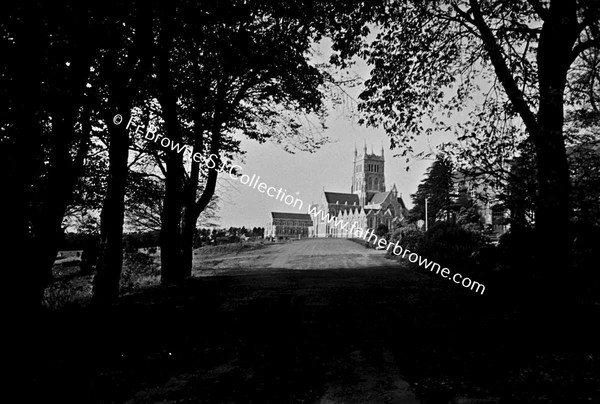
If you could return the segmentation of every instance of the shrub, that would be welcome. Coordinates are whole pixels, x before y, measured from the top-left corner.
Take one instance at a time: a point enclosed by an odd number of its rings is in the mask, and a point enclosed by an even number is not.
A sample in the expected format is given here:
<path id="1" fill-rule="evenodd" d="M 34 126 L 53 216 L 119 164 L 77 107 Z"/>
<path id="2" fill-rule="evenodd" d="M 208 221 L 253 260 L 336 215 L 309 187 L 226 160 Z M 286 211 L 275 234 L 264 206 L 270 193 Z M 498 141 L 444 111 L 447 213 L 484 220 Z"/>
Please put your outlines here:
<path id="1" fill-rule="evenodd" d="M 411 249 L 417 251 L 419 250 L 425 234 L 424 232 L 416 229 L 409 229 L 402 234 L 400 240 L 402 247 L 406 249 L 406 248 Z"/>
<path id="2" fill-rule="evenodd" d="M 137 288 L 150 284 L 157 280 L 160 275 L 159 266 L 151 255 L 143 252 L 131 252 L 125 254 L 125 260 L 120 282 L 121 291 L 125 293 Z"/>
<path id="3" fill-rule="evenodd" d="M 457 215 L 456 223 L 460 226 L 471 231 L 482 230 L 483 228 L 483 219 L 480 212 L 476 206 L 472 201 L 468 201 L 466 206 L 462 206 L 459 211 Z"/>
<path id="4" fill-rule="evenodd" d="M 391 235 L 389 241 L 390 244 L 394 244 L 399 241 L 402 248 L 408 249 L 412 251 L 419 251 L 421 240 L 423 239 L 424 233 L 414 227 L 405 227 L 395 230 Z M 386 255 L 394 255 L 390 249 Z"/>
<path id="5" fill-rule="evenodd" d="M 441 221 L 433 224 L 428 231 L 424 232 L 413 227 L 407 227 L 396 230 L 391 236 L 390 243 L 394 244 L 399 240 L 403 250 L 407 249 L 433 261 L 443 266 L 462 271 L 477 268 L 492 268 L 496 265 L 497 255 L 495 247 L 489 245 L 480 231 L 472 230 L 472 226 L 464 227 L 452 222 Z M 394 256 L 391 251 L 387 254 Z"/>
<path id="6" fill-rule="evenodd" d="M 62 281 L 58 281 L 51 284 L 45 289 L 42 301 L 42 306 L 48 309 L 53 310 L 57 310 L 65 307 L 70 303 L 72 298 L 71 294 L 71 290 L 68 284 Z"/>
<path id="7" fill-rule="evenodd" d="M 384 224 L 379 224 L 376 229 L 375 232 L 376 235 L 381 238 L 382 237 L 386 235 L 389 231 L 388 227 Z"/>
<path id="8" fill-rule="evenodd" d="M 449 222 L 437 222 L 424 234 L 418 245 L 417 251 L 422 255 L 432 259 L 447 267 L 451 266 L 464 268 L 475 266 L 478 253 L 486 244 L 481 233 L 482 232 L 466 229 L 455 223 Z"/>

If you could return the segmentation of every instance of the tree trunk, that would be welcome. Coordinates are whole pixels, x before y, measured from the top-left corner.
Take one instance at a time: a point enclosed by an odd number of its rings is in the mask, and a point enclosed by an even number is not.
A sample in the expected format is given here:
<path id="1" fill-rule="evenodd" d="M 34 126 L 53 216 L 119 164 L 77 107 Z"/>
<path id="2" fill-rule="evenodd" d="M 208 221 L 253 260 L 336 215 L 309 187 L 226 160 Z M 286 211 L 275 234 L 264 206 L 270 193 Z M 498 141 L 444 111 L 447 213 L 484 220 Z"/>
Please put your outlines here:
<path id="1" fill-rule="evenodd" d="M 130 127 L 123 122 L 129 123 L 136 95 L 145 89 L 143 81 L 151 66 L 151 56 L 149 51 L 153 43 L 152 20 L 147 4 L 142 2 L 134 5 L 135 38 L 133 43 L 124 42 L 117 27 L 108 25 L 109 34 L 104 45 L 107 52 L 101 62 L 101 76 L 107 85 L 109 93 L 109 107 L 105 108 L 113 113 L 105 114 L 105 121 L 108 126 L 109 136 L 109 172 L 106 191 L 101 214 L 100 239 L 96 274 L 93 287 L 93 303 L 103 305 L 118 299 L 120 278 L 123 260 L 123 232 L 126 188 L 128 173 L 129 140 Z M 115 113 L 123 115 L 123 121 L 117 125 L 112 121 Z M 123 54 L 128 54 L 126 62 L 121 59 Z M 137 126 L 134 134 L 138 134 Z"/>
<path id="2" fill-rule="evenodd" d="M 174 151 L 168 151 L 166 161 L 165 195 L 161 217 L 160 243 L 161 251 L 161 283 L 170 284 L 181 282 L 185 277 L 182 264 L 182 217 L 183 199 L 184 171 L 182 155 Z M 181 142 L 182 139 L 176 112 L 176 101 L 171 96 L 171 90 L 165 90 L 161 102 L 164 114 L 166 134 L 173 142 Z"/>
<path id="3" fill-rule="evenodd" d="M 182 253 L 181 264 L 182 276 L 187 277 L 192 276 L 193 256 L 193 248 L 194 238 L 196 231 L 196 225 L 198 217 L 193 210 L 186 206 L 184 209 L 182 231 L 181 241 Z"/>
<path id="4" fill-rule="evenodd" d="M 161 220 L 160 242 L 161 252 L 161 281 L 165 284 L 170 284 L 177 283 L 183 280 L 185 276 L 182 270 L 181 225 L 183 198 L 182 192 L 183 186 L 183 168 L 181 155 L 172 152 L 167 159 L 167 173 L 165 181 L 165 195 Z"/>
<path id="5" fill-rule="evenodd" d="M 96 275 L 94 279 L 93 292 L 93 303 L 98 304 L 107 304 L 117 299 L 119 294 L 119 286 L 123 257 L 123 232 L 125 201 L 125 195 L 127 176 L 127 167 L 129 148 L 129 130 L 125 125 L 115 126 L 110 118 L 109 123 L 110 136 L 109 153 L 109 172 L 107 190 L 101 214 L 100 241 L 99 256 Z M 128 109 L 123 122 L 129 122 L 130 114 Z"/>
<path id="6" fill-rule="evenodd" d="M 567 75 L 572 59 L 572 50 L 578 36 L 576 9 L 575 2 L 553 1 L 542 29 L 537 55 L 539 87 L 538 132 L 532 137 L 536 153 L 538 192 L 535 221 L 537 248 L 537 261 L 543 274 L 546 292 L 555 298 L 565 295 L 565 271 L 570 270 L 571 258 L 569 230 L 570 204 L 570 187 L 569 170 L 563 134 L 564 114 L 564 95 L 567 79 Z"/>
<path id="7" fill-rule="evenodd" d="M 502 48 L 483 17 L 478 0 L 469 0 L 474 22 L 478 29 L 497 76 L 512 104 L 523 120 L 535 149 L 535 161 L 537 169 L 537 187 L 535 224 L 536 236 L 532 243 L 536 258 L 536 267 L 529 271 L 538 278 L 535 283 L 537 290 L 531 290 L 533 299 L 543 305 L 541 312 L 554 314 L 557 310 L 548 309 L 569 306 L 558 303 L 572 301 L 573 277 L 567 273 L 571 268 L 571 258 L 569 230 L 570 206 L 570 178 L 563 133 L 564 113 L 564 94 L 569 69 L 576 56 L 574 48 L 581 29 L 577 19 L 577 1 L 552 0 L 541 8 L 543 22 L 537 50 L 537 58 L 539 101 L 537 115 L 533 113 L 504 57 Z"/>
<path id="8" fill-rule="evenodd" d="M 196 197 L 198 185 L 202 171 L 199 162 L 192 160 L 189 178 L 184 191 L 183 210 L 183 217 L 181 241 L 182 253 L 181 262 L 183 275 L 187 277 L 191 276 L 193 267 L 193 243 L 196 230 L 196 225 L 199 215 L 196 206 Z M 194 152 L 202 152 L 204 143 L 202 120 L 202 113 L 201 102 L 197 99 L 195 107 L 195 132 L 197 137 L 194 146 Z"/>
<path id="9" fill-rule="evenodd" d="M 477 0 L 470 0 L 474 18 L 489 56 L 497 75 L 514 107 L 523 120 L 535 148 L 538 184 L 535 224 L 537 235 L 534 246 L 540 267 L 545 273 L 544 278 L 556 278 L 560 271 L 567 269 L 570 261 L 568 227 L 570 213 L 569 204 L 569 174 L 563 134 L 564 113 L 563 108 L 567 73 L 573 60 L 573 47 L 579 35 L 579 29 L 577 19 L 577 5 L 575 1 L 552 0 L 545 14 L 537 52 L 537 57 L 539 88 L 539 106 L 537 115 L 533 114 L 506 61 L 494 34 L 485 21 Z"/>
<path id="10" fill-rule="evenodd" d="M 178 283 L 183 280 L 185 276 L 182 265 L 182 218 L 184 175 L 183 158 L 181 154 L 174 150 L 167 150 L 166 163 L 165 194 L 161 219 L 160 241 L 161 253 L 161 283 L 166 284 Z M 162 108 L 165 130 L 165 136 L 175 143 L 183 143 L 183 138 L 178 116 L 178 98 L 174 89 L 174 80 L 170 67 L 170 54 L 173 42 L 173 28 L 171 19 L 166 18 L 163 30 L 158 39 L 159 43 L 156 49 L 156 56 L 158 92 L 158 98 Z M 168 3 L 163 10 L 164 15 L 171 15 L 175 11 Z"/>
<path id="11" fill-rule="evenodd" d="M 568 164 L 562 131 L 563 122 L 562 103 L 558 104 L 560 98 L 562 102 L 562 95 L 548 95 L 548 99 L 541 102 L 538 116 L 540 124 L 539 141 L 535 141 L 536 155 L 538 190 L 535 221 L 535 226 L 538 237 L 538 254 L 542 264 L 552 264 L 546 270 L 564 270 L 568 264 L 569 247 L 568 226 L 570 214 L 570 188 Z"/>
<path id="12" fill-rule="evenodd" d="M 200 215 L 208 205 L 215 192 L 218 175 L 218 171 L 219 165 L 209 170 L 206 185 L 200 198 L 196 201 L 196 192 L 200 175 L 200 169 L 198 163 L 192 163 L 192 169 L 188 186 L 186 189 L 186 198 L 184 202 L 183 228 L 181 241 L 182 249 L 182 271 L 186 276 L 190 276 L 192 271 L 193 255 L 193 240 L 196 229 L 196 224 Z M 212 135 L 210 150 L 210 154 L 218 155 L 221 147 L 220 117 L 219 113 L 211 131 Z M 199 129 L 197 133 L 203 133 Z M 196 147 L 199 151 L 202 147 Z M 201 145 L 200 142 L 197 146 Z"/>

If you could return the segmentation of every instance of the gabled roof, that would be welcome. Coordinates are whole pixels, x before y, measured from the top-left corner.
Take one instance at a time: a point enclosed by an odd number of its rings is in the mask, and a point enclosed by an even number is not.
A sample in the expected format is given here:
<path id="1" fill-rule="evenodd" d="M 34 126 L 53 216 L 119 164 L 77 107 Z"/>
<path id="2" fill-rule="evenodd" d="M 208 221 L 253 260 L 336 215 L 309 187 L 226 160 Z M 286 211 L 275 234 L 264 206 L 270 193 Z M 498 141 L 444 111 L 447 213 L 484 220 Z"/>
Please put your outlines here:
<path id="1" fill-rule="evenodd" d="M 397 200 L 401 206 L 401 207 L 403 210 L 407 210 L 406 206 L 402 198 L 403 197 L 398 197 Z"/>
<path id="2" fill-rule="evenodd" d="M 327 203 L 334 204 L 346 204 L 350 206 L 355 204 L 359 205 L 360 203 L 358 195 L 354 194 L 346 193 L 324 192 Z"/>
<path id="3" fill-rule="evenodd" d="M 280 212 L 270 212 L 273 219 L 299 220 L 305 220 L 312 221 L 311 215 L 309 214 L 294 213 Z"/>
<path id="4" fill-rule="evenodd" d="M 389 191 L 387 192 L 378 192 L 374 194 L 368 202 L 368 204 L 380 204 L 384 202 L 387 198 L 390 193 Z"/>
<path id="5" fill-rule="evenodd" d="M 346 212 L 347 215 L 354 215 L 360 213 L 360 206 L 350 206 L 347 208 L 345 208 L 340 211 L 345 212 Z"/>
<path id="6" fill-rule="evenodd" d="M 348 206 L 348 208 L 344 208 L 340 209 L 340 212 L 346 213 L 348 215 L 355 215 L 360 213 L 360 206 Z"/>

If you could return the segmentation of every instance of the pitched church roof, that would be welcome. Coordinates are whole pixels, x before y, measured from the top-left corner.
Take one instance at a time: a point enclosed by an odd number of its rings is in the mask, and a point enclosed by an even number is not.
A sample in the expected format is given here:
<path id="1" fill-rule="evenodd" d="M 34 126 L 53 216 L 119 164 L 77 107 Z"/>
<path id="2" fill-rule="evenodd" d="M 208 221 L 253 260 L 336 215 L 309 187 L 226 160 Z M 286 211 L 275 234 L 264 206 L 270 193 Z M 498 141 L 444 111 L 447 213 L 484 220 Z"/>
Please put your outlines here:
<path id="1" fill-rule="evenodd" d="M 371 199 L 368 202 L 368 204 L 380 204 L 384 202 L 390 193 L 390 191 L 386 192 L 378 192 L 372 195 Z"/>
<path id="2" fill-rule="evenodd" d="M 310 214 L 291 213 L 283 212 L 271 212 L 272 218 L 275 219 L 299 220 L 307 220 L 312 221 L 312 218 Z"/>
<path id="3" fill-rule="evenodd" d="M 349 193 L 324 192 L 327 203 L 336 204 L 343 204 L 352 205 L 356 204 L 357 206 L 361 204 L 360 203 L 358 195 Z"/>

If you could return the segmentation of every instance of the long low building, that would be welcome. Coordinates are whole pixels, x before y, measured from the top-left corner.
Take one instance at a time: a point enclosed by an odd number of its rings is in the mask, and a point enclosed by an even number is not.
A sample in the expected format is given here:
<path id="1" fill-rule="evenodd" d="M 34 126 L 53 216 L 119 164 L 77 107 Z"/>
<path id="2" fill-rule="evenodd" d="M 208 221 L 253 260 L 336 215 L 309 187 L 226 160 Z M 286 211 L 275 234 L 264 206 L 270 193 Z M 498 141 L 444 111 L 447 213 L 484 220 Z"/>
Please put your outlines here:
<path id="1" fill-rule="evenodd" d="M 271 218 L 267 224 L 265 235 L 266 238 L 282 239 L 292 239 L 307 238 L 313 225 L 313 220 L 310 214 L 291 213 L 281 212 L 271 212 Z"/>

